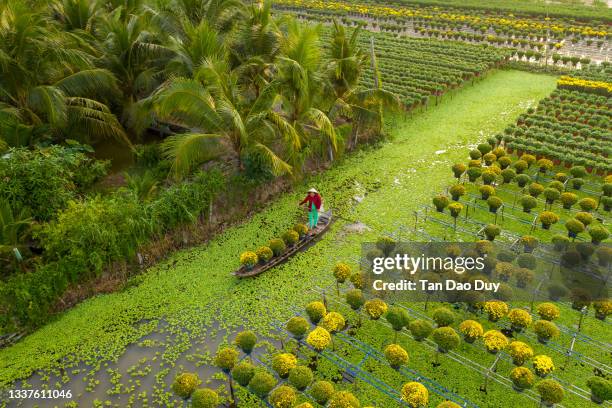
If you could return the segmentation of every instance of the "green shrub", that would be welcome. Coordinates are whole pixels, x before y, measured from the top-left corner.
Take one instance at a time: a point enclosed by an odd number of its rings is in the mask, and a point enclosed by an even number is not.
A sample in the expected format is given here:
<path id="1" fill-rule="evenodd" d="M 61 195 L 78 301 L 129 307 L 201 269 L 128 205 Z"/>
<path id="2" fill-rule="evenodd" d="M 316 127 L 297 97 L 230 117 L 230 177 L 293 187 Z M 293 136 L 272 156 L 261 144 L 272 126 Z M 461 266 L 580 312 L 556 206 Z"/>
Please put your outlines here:
<path id="1" fill-rule="evenodd" d="M 475 149 L 471 149 L 473 150 L 470 150 L 469 155 L 470 159 L 474 160 L 478 160 L 481 159 L 482 155 L 482 154 L 479 150 Z"/>
<path id="2" fill-rule="evenodd" d="M 515 162 L 513 167 L 516 169 L 516 173 L 519 174 L 523 173 L 529 166 L 527 162 L 521 159 L 520 159 Z"/>
<path id="3" fill-rule="evenodd" d="M 575 218 L 582 223 L 585 227 L 589 225 L 593 222 L 593 215 L 587 212 L 579 212 L 575 214 Z"/>
<path id="4" fill-rule="evenodd" d="M 505 183 L 509 183 L 516 177 L 517 173 L 516 171 L 510 168 L 505 168 L 501 173 L 502 178 L 504 182 Z"/>
<path id="5" fill-rule="evenodd" d="M 557 223 L 559 220 L 559 216 L 553 212 L 549 211 L 544 211 L 539 214 L 539 219 L 543 227 L 546 229 L 550 228 L 551 225 Z"/>
<path id="6" fill-rule="evenodd" d="M 305 366 L 298 366 L 290 371 L 289 376 L 289 382 L 295 387 L 299 390 L 303 390 L 309 386 L 312 382 L 314 377 L 311 369 Z"/>
<path id="7" fill-rule="evenodd" d="M 463 209 L 464 208 L 462 204 L 457 202 L 452 202 L 454 203 L 449 204 L 449 210 L 452 217 L 457 218 L 461 213 Z"/>
<path id="8" fill-rule="evenodd" d="M 521 206 L 523 207 L 523 211 L 529 213 L 532 209 L 537 207 L 537 201 L 533 196 L 529 195 L 524 195 L 520 200 Z"/>
<path id="9" fill-rule="evenodd" d="M 545 172 L 552 169 L 553 167 L 554 166 L 552 161 L 544 158 L 537 161 L 537 165 L 540 171 L 544 173 Z"/>
<path id="10" fill-rule="evenodd" d="M 610 197 L 604 196 L 603 198 L 602 196 L 600 201 L 603 207 L 604 211 L 606 211 L 608 212 L 612 210 L 612 197 Z"/>
<path id="11" fill-rule="evenodd" d="M 304 224 L 298 223 L 293 226 L 293 230 L 298 233 L 300 237 L 304 237 L 308 232 L 308 227 Z"/>
<path id="12" fill-rule="evenodd" d="M 543 194 L 548 204 L 552 204 L 557 200 L 558 200 L 561 194 L 557 189 L 548 187 L 550 188 L 546 188 L 543 192 Z"/>
<path id="13" fill-rule="evenodd" d="M 217 408 L 220 403 L 220 399 L 218 395 L 214 390 L 207 388 L 202 388 L 194 391 L 191 397 L 191 404 L 192 408 Z"/>
<path id="14" fill-rule="evenodd" d="M 484 185 L 479 188 L 479 192 L 481 193 L 481 198 L 484 200 L 486 200 L 491 196 L 495 194 L 495 190 L 492 186 L 488 185 Z"/>
<path id="15" fill-rule="evenodd" d="M 498 158 L 498 165 L 499 163 L 501 170 L 505 169 L 512 164 L 512 161 L 510 157 L 506 156 L 501 156 L 503 157 Z"/>
<path id="16" fill-rule="evenodd" d="M 516 176 L 515 180 L 520 188 L 524 187 L 531 182 L 531 178 L 529 175 L 525 174 L 520 174 Z"/>
<path id="17" fill-rule="evenodd" d="M 495 172 L 488 170 L 487 170 L 483 172 L 481 176 L 485 185 L 488 185 L 496 181 L 497 175 Z"/>
<path id="18" fill-rule="evenodd" d="M 579 206 L 583 211 L 590 212 L 596 209 L 597 207 L 597 201 L 591 198 L 582 198 L 578 203 Z"/>
<path id="19" fill-rule="evenodd" d="M 530 195 L 537 198 L 544 190 L 544 188 L 541 184 L 537 183 L 531 183 L 528 189 Z"/>
<path id="20" fill-rule="evenodd" d="M 602 185 L 602 191 L 605 197 L 612 197 L 612 183 L 606 183 Z"/>
<path id="21" fill-rule="evenodd" d="M 333 270 L 333 274 L 335 278 L 338 283 L 343 283 L 348 279 L 350 278 L 351 274 L 351 269 L 349 265 L 345 263 L 340 262 L 335 265 Z"/>
<path id="22" fill-rule="evenodd" d="M 255 366 L 247 360 L 244 360 L 236 365 L 235 365 L 231 372 L 232 377 L 236 382 L 242 386 L 247 386 L 255 373 Z"/>
<path id="23" fill-rule="evenodd" d="M 467 170 L 467 174 L 470 182 L 474 182 L 480 177 L 482 173 L 482 169 L 479 167 L 471 167 Z"/>
<path id="24" fill-rule="evenodd" d="M 588 232 L 591 237 L 592 242 L 596 244 L 606 240 L 609 236 L 610 235 L 608 230 L 604 227 L 600 225 L 597 225 L 590 228 L 589 228 Z"/>
<path id="25" fill-rule="evenodd" d="M 540 382 L 536 385 L 536 388 L 541 397 L 541 399 L 545 402 L 552 404 L 560 403 L 564 397 L 564 391 L 561 385 L 557 382 L 549 379 L 545 379 Z"/>
<path id="26" fill-rule="evenodd" d="M 547 320 L 539 320 L 534 323 L 534 330 L 539 339 L 546 341 L 552 338 L 555 338 L 559 336 L 560 332 L 555 324 Z"/>
<path id="27" fill-rule="evenodd" d="M 353 289 L 346 292 L 346 300 L 349 305 L 353 310 L 357 310 L 362 307 L 365 302 L 365 299 L 361 290 L 359 289 Z"/>
<path id="28" fill-rule="evenodd" d="M 228 371 L 234 367 L 237 362 L 238 358 L 238 351 L 233 348 L 229 347 L 225 347 L 220 349 L 219 349 L 216 355 L 215 360 L 215 365 L 223 370 Z"/>
<path id="29" fill-rule="evenodd" d="M 485 236 L 486 236 L 488 240 L 493 241 L 495 237 L 496 237 L 501 234 L 501 229 L 502 228 L 497 225 L 493 224 L 488 224 L 484 229 Z"/>
<path id="30" fill-rule="evenodd" d="M 309 390 L 310 394 L 315 401 L 316 402 L 321 405 L 325 405 L 329 400 L 335 392 L 333 384 L 327 381 L 317 381 L 311 386 Z"/>
<path id="31" fill-rule="evenodd" d="M 578 197 L 576 194 L 569 192 L 565 192 L 561 194 L 560 199 L 564 209 L 569 209 L 578 201 Z"/>
<path id="32" fill-rule="evenodd" d="M 339 391 L 334 393 L 334 394 L 331 398 L 329 403 L 328 408 L 360 408 L 361 405 L 359 401 L 353 394 L 348 391 Z"/>
<path id="33" fill-rule="evenodd" d="M 83 191 L 91 186 L 105 175 L 109 164 L 108 162 L 95 161 L 87 156 L 82 148 L 70 148 L 54 145 L 50 147 L 33 149 L 19 148 L 11 149 L 4 153 L 0 162 L 0 196 L 6 199 L 16 207 L 23 208 L 29 208 L 32 216 L 37 220 L 50 220 L 57 211 L 66 208 L 69 201 L 75 199 L 78 193 Z"/>
<path id="34" fill-rule="evenodd" d="M 561 193 L 564 192 L 565 188 L 565 186 L 560 182 L 555 180 L 549 183 L 548 188 L 552 188 L 558 190 L 560 194 Z"/>
<path id="35" fill-rule="evenodd" d="M 257 342 L 257 336 L 251 331 L 246 330 L 239 333 L 236 337 L 235 342 L 238 347 L 246 354 L 250 354 L 254 348 Z"/>
<path id="36" fill-rule="evenodd" d="M 587 172 L 584 166 L 573 166 L 570 170 L 570 174 L 575 178 L 583 178 L 587 176 Z"/>
<path id="37" fill-rule="evenodd" d="M 464 186 L 460 184 L 456 184 L 452 186 L 451 186 L 449 190 L 449 192 L 451 195 L 453 200 L 458 201 L 461 196 L 465 195 L 466 191 Z"/>
<path id="38" fill-rule="evenodd" d="M 587 379 L 587 385 L 591 390 L 592 394 L 598 402 L 602 402 L 612 400 L 612 382 L 602 377 L 595 376 Z"/>
<path id="39" fill-rule="evenodd" d="M 196 373 L 182 373 L 175 377 L 171 387 L 174 393 L 178 396 L 184 399 L 188 398 L 196 389 L 201 383 L 201 381 Z"/>
<path id="40" fill-rule="evenodd" d="M 445 195 L 439 195 L 433 198 L 433 203 L 437 210 L 437 211 L 441 212 L 449 205 L 450 201 Z"/>
<path id="41" fill-rule="evenodd" d="M 282 378 L 286 378 L 289 374 L 291 370 L 297 366 L 297 359 L 294 354 L 288 353 L 281 353 L 275 355 L 272 359 L 272 369 Z"/>
<path id="42" fill-rule="evenodd" d="M 409 323 L 409 329 L 414 338 L 418 341 L 420 341 L 426 338 L 430 335 L 433 330 L 432 325 L 428 321 L 417 319 L 419 320 L 414 320 Z"/>
<path id="43" fill-rule="evenodd" d="M 581 189 L 584 183 L 584 180 L 581 178 L 574 178 L 570 180 L 573 189 L 579 190 Z"/>
<path id="44" fill-rule="evenodd" d="M 531 370 L 525 367 L 516 367 L 510 372 L 510 377 L 513 383 L 517 388 L 522 389 L 527 389 L 532 387 L 535 381 L 535 377 Z"/>
<path id="45" fill-rule="evenodd" d="M 312 323 L 317 324 L 327 313 L 326 306 L 322 303 L 317 301 L 313 301 L 308 304 L 305 309 L 307 314 L 309 317 Z"/>
<path id="46" fill-rule="evenodd" d="M 291 333 L 295 338 L 302 338 L 306 333 L 310 327 L 308 321 L 302 317 L 297 316 L 292 318 L 287 322 L 286 327 L 287 331 Z"/>
<path id="47" fill-rule="evenodd" d="M 269 397 L 269 401 L 272 406 L 278 408 L 289 408 L 293 407 L 297 399 L 296 391 L 291 387 L 284 385 L 280 385 L 271 392 Z"/>
<path id="48" fill-rule="evenodd" d="M 503 202 L 499 197 L 494 196 L 490 196 L 487 200 L 487 203 L 491 212 L 495 212 L 502 206 Z"/>
<path id="49" fill-rule="evenodd" d="M 467 168 L 464 164 L 460 163 L 458 163 L 454 165 L 453 164 L 452 169 L 453 173 L 455 178 L 459 179 L 464 172 L 465 172 Z"/>
<path id="50" fill-rule="evenodd" d="M 530 270 L 526 268 L 519 268 L 517 269 L 516 269 L 514 274 L 516 279 L 517 285 L 520 288 L 525 288 L 529 283 L 533 281 L 534 275 L 534 273 Z"/>
<path id="51" fill-rule="evenodd" d="M 556 173 L 554 177 L 554 180 L 558 181 L 561 183 L 565 183 L 569 178 L 569 177 L 566 173 L 560 172 L 558 173 Z"/>
<path id="52" fill-rule="evenodd" d="M 478 144 L 477 148 L 479 152 L 483 155 L 484 155 L 492 151 L 492 148 L 490 144 L 486 143 L 480 143 L 482 144 Z"/>
<path id="53" fill-rule="evenodd" d="M 523 154 L 520 158 L 520 160 L 522 160 L 526 162 L 528 166 L 529 167 L 536 162 L 536 157 L 530 154 Z"/>
<path id="54" fill-rule="evenodd" d="M 279 256 L 280 255 L 286 250 L 286 246 L 285 242 L 281 239 L 276 238 L 269 241 L 268 246 L 273 252 L 275 256 Z"/>
<path id="55" fill-rule="evenodd" d="M 533 254 L 529 253 L 523 253 L 517 256 L 517 262 L 520 268 L 526 268 L 531 270 L 535 270 L 537 263 L 536 257 Z"/>
<path id="56" fill-rule="evenodd" d="M 574 218 L 566 221 L 565 226 L 565 227 L 570 235 L 574 236 L 584 231 L 585 227 L 583 223 L 578 220 Z"/>
<path id="57" fill-rule="evenodd" d="M 443 327 L 452 325 L 456 317 L 454 312 L 449 309 L 445 307 L 442 307 L 435 309 L 432 316 L 438 327 Z"/>
<path id="58" fill-rule="evenodd" d="M 274 376 L 264 371 L 257 371 L 253 376 L 250 381 L 248 385 L 249 389 L 256 395 L 263 398 L 276 386 L 277 382 Z"/>
<path id="59" fill-rule="evenodd" d="M 488 166 L 492 165 L 495 160 L 496 162 L 497 157 L 492 153 L 486 153 L 488 154 L 484 154 L 482 158 L 486 162 L 484 163 Z"/>
<path id="60" fill-rule="evenodd" d="M 453 328 L 449 327 L 440 327 L 433 330 L 432 337 L 435 342 L 438 346 L 440 350 L 444 352 L 449 351 L 455 348 L 459 345 L 461 340 L 459 336 Z"/>
<path id="61" fill-rule="evenodd" d="M 395 240 L 388 236 L 383 236 L 377 239 L 376 245 L 377 249 L 381 250 L 382 251 L 384 255 L 388 256 L 395 248 L 396 244 Z"/>
<path id="62" fill-rule="evenodd" d="M 385 316 L 386 320 L 390 323 L 392 327 L 395 331 L 399 331 L 408 326 L 410 318 L 406 310 L 398 306 L 392 306 L 387 312 Z"/>

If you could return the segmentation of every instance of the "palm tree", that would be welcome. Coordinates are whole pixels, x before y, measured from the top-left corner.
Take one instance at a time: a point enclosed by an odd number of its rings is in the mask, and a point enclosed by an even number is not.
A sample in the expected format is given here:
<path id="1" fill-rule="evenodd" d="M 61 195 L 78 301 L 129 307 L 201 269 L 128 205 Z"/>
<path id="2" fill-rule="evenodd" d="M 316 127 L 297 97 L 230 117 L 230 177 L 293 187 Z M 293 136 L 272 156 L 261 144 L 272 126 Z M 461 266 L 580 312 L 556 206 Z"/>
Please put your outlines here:
<path id="1" fill-rule="evenodd" d="M 360 28 L 355 28 L 349 37 L 344 27 L 334 19 L 330 50 L 330 61 L 328 73 L 336 98 L 330 110 L 330 116 L 336 118 L 343 116 L 352 120 L 351 136 L 348 147 L 353 148 L 357 146 L 359 135 L 369 131 L 379 135 L 382 131 L 382 108 L 389 110 L 398 110 L 401 105 L 399 98 L 393 93 L 383 90 L 381 86 L 377 88 L 364 88 L 359 85 L 359 79 L 368 61 L 367 55 L 359 48 L 358 39 Z"/>
<path id="2" fill-rule="evenodd" d="M 23 251 L 25 246 L 25 242 L 30 232 L 33 221 L 27 209 L 17 210 L 13 209 L 9 201 L 5 199 L 0 199 L 0 259 L 8 260 L 14 257 L 13 252 L 16 249 Z"/>
<path id="3" fill-rule="evenodd" d="M 303 145 L 316 140 L 327 148 L 329 159 L 333 160 L 337 147 L 337 138 L 335 129 L 329 117 L 319 107 L 323 104 L 324 95 L 328 82 L 321 71 L 321 60 L 319 38 L 318 32 L 320 27 L 301 26 L 295 20 L 291 19 L 285 22 L 284 28 L 285 32 L 281 40 L 281 49 L 277 64 L 279 71 L 283 107 L 287 120 L 297 132 Z"/>
<path id="4" fill-rule="evenodd" d="M 82 42 L 77 38 L 56 28 L 43 10 L 32 9 L 30 4 L 21 0 L 9 0 L 0 11 L 0 134 L 4 145 L 17 146 L 29 145 L 45 137 L 55 141 L 70 138 L 88 141 L 91 137 L 113 137 L 127 141 L 123 128 L 105 103 L 117 90 L 116 83 L 111 73 L 93 66 L 93 56 L 85 51 Z"/>
<path id="5" fill-rule="evenodd" d="M 204 161 L 217 157 L 224 152 L 231 150 L 238 161 L 239 168 L 243 170 L 245 157 L 257 160 L 262 163 L 276 176 L 291 173 L 292 167 L 289 163 L 293 154 L 300 148 L 300 141 L 293 127 L 273 109 L 278 98 L 278 83 L 270 83 L 262 91 L 255 100 L 250 99 L 239 85 L 239 71 L 230 69 L 225 60 L 206 60 L 198 71 L 195 79 L 179 78 L 171 80 L 153 96 L 153 103 L 160 118 L 190 129 L 190 133 L 171 136 L 165 141 L 163 146 L 168 157 L 173 160 L 173 170 L 178 176 L 187 174 L 194 166 Z M 285 143 L 277 143 L 281 139 Z"/>

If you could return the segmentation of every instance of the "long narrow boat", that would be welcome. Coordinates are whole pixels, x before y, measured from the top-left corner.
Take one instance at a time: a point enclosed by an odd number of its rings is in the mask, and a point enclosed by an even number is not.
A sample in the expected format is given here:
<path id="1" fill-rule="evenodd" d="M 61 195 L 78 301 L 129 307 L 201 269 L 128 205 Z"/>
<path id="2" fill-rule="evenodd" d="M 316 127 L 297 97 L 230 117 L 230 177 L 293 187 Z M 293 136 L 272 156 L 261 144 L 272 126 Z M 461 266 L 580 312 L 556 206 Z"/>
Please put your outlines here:
<path id="1" fill-rule="evenodd" d="M 320 213 L 318 225 L 311 232 L 311 233 L 292 246 L 287 248 L 285 252 L 279 256 L 273 258 L 268 262 L 264 264 L 259 264 L 249 270 L 243 266 L 232 274 L 239 278 L 252 277 L 260 274 L 284 262 L 292 256 L 307 246 L 312 243 L 328 230 L 332 220 L 332 211 L 328 209 L 328 211 Z"/>

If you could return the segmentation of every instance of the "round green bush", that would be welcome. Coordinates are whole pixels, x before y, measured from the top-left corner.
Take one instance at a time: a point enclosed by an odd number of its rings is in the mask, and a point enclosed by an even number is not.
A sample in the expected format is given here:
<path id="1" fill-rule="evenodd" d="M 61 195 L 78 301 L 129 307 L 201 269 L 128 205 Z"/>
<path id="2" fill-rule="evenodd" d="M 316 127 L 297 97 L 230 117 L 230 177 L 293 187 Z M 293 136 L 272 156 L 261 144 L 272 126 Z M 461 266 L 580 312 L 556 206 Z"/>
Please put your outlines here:
<path id="1" fill-rule="evenodd" d="M 281 239 L 276 238 L 269 241 L 268 246 L 273 252 L 275 256 L 279 256 L 280 255 L 285 251 L 286 247 L 286 246 L 285 242 Z"/>
<path id="2" fill-rule="evenodd" d="M 591 389 L 592 395 L 597 402 L 602 402 L 612 400 L 612 382 L 602 377 L 595 376 L 587 379 L 587 386 Z"/>
<path id="3" fill-rule="evenodd" d="M 329 400 L 335 392 L 333 384 L 327 381 L 317 381 L 311 386 L 309 390 L 310 394 L 315 401 L 316 402 L 321 405 L 325 405 Z"/>
<path id="4" fill-rule="evenodd" d="M 531 183 L 528 189 L 529 193 L 532 197 L 537 197 L 544 192 L 545 188 L 541 184 L 537 183 Z"/>
<path id="5" fill-rule="evenodd" d="M 565 188 L 564 184 L 561 182 L 556 180 L 549 183 L 548 188 L 552 188 L 558 190 L 560 194 L 561 193 L 564 192 Z"/>
<path id="6" fill-rule="evenodd" d="M 592 242 L 596 244 L 606 240 L 609 236 L 610 235 L 608 230 L 604 227 L 600 225 L 596 225 L 590 228 L 589 228 L 588 232 L 591 237 Z"/>
<path id="7" fill-rule="evenodd" d="M 398 306 L 392 306 L 387 312 L 385 316 L 386 319 L 391 325 L 394 330 L 399 331 L 408 325 L 410 320 L 409 315 L 406 310 Z"/>
<path id="8" fill-rule="evenodd" d="M 287 331 L 291 333 L 294 337 L 299 339 L 303 337 L 306 333 L 310 327 L 308 321 L 302 317 L 297 316 L 292 318 L 287 322 L 286 327 Z"/>
<path id="9" fill-rule="evenodd" d="M 490 196 L 487 200 L 487 204 L 488 204 L 490 210 L 495 210 L 495 211 L 501 207 L 503 203 L 503 201 L 498 197 L 494 196 Z"/>
<path id="10" fill-rule="evenodd" d="M 504 182 L 505 183 L 509 183 L 516 177 L 517 173 L 514 169 L 509 168 L 505 168 L 501 173 L 502 178 Z"/>
<path id="11" fill-rule="evenodd" d="M 554 203 L 555 201 L 559 199 L 561 194 L 557 189 L 548 187 L 543 192 L 543 194 L 547 203 L 550 204 Z"/>
<path id="12" fill-rule="evenodd" d="M 236 365 L 235 365 L 231 372 L 232 378 L 239 384 L 246 387 L 248 385 L 255 373 L 255 366 L 248 361 L 244 360 Z"/>
<path id="13" fill-rule="evenodd" d="M 544 340 L 548 340 L 552 338 L 555 338 L 559 336 L 560 332 L 555 324 L 547 320 L 539 320 L 534 323 L 534 330 L 539 339 Z"/>
<path id="14" fill-rule="evenodd" d="M 238 358 L 239 353 L 236 349 L 229 347 L 224 347 L 217 352 L 215 359 L 215 365 L 223 370 L 228 371 L 232 369 L 236 363 Z"/>
<path id="15" fill-rule="evenodd" d="M 289 376 L 289 382 L 295 387 L 299 390 L 303 390 L 309 386 L 312 382 L 314 377 L 311 369 L 305 366 L 298 366 L 290 371 Z"/>
<path id="16" fill-rule="evenodd" d="M 312 323 L 316 324 L 328 313 L 325 306 L 322 302 L 314 301 L 309 303 L 306 307 L 306 312 L 310 319 Z"/>
<path id="17" fill-rule="evenodd" d="M 483 181 L 485 185 L 488 185 L 496 181 L 497 175 L 495 172 L 488 170 L 485 171 L 481 173 L 483 174 L 481 176 Z"/>
<path id="18" fill-rule="evenodd" d="M 453 164 L 452 169 L 453 173 L 455 178 L 460 178 L 462 174 L 466 171 L 467 167 L 463 164 L 462 163 L 458 163 L 454 165 Z"/>
<path id="19" fill-rule="evenodd" d="M 432 337 L 438 346 L 440 350 L 444 352 L 449 351 L 457 347 L 460 343 L 460 337 L 453 328 L 449 327 L 440 327 L 433 330 Z"/>
<path id="20" fill-rule="evenodd" d="M 457 202 L 454 202 L 449 205 L 449 210 L 452 217 L 457 218 L 461 213 L 463 209 L 464 208 L 462 204 Z"/>
<path id="21" fill-rule="evenodd" d="M 554 166 L 552 161 L 544 158 L 541 159 L 537 161 L 537 165 L 539 169 L 541 172 L 545 172 L 552 169 L 553 167 Z"/>
<path id="22" fill-rule="evenodd" d="M 483 155 L 484 155 L 492 151 L 492 148 L 490 144 L 486 143 L 480 143 L 482 144 L 478 144 L 477 148 L 479 152 Z"/>
<path id="23" fill-rule="evenodd" d="M 596 209 L 597 207 L 597 201 L 591 198 L 582 198 L 578 203 L 579 206 L 583 211 L 590 212 Z"/>
<path id="24" fill-rule="evenodd" d="M 251 353 L 255 346 L 257 341 L 257 336 L 251 331 L 242 331 L 236 336 L 235 343 L 244 353 L 249 354 Z"/>
<path id="25" fill-rule="evenodd" d="M 532 209 L 537 207 L 537 201 L 533 196 L 529 195 L 524 195 L 520 200 L 521 206 L 523 207 L 523 211 L 529 213 Z"/>
<path id="26" fill-rule="evenodd" d="M 497 160 L 497 157 L 492 153 L 486 153 L 488 154 L 484 154 L 482 158 L 487 166 L 491 166 L 493 163 L 493 162 Z"/>
<path id="27" fill-rule="evenodd" d="M 173 392 L 178 396 L 186 400 L 196 389 L 201 383 L 201 381 L 196 373 L 182 373 L 175 377 L 171 387 Z"/>
<path id="28" fill-rule="evenodd" d="M 449 192 L 454 200 L 457 201 L 461 196 L 465 195 L 466 191 L 464 186 L 460 184 L 456 184 L 452 186 L 451 186 L 449 190 Z"/>
<path id="29" fill-rule="evenodd" d="M 409 325 L 409 329 L 414 338 L 418 341 L 420 341 L 426 338 L 430 335 L 433 330 L 432 325 L 428 321 L 424 320 L 417 319 L 410 322 Z"/>
<path id="30" fill-rule="evenodd" d="M 295 244 L 299 241 L 299 233 L 292 229 L 285 231 L 282 235 L 282 239 L 285 243 L 286 245 L 291 246 Z"/>
<path id="31" fill-rule="evenodd" d="M 499 236 L 501 233 L 501 229 L 502 228 L 497 225 L 493 224 L 488 224 L 484 229 L 485 236 L 486 236 L 488 240 L 493 241 L 495 237 Z"/>
<path id="32" fill-rule="evenodd" d="M 557 173 L 556 173 L 553 179 L 562 183 L 566 182 L 569 178 L 569 177 L 566 173 L 561 172 Z"/>
<path id="33" fill-rule="evenodd" d="M 612 183 L 605 183 L 604 185 L 603 183 L 602 190 L 603 194 L 608 197 L 612 197 Z"/>
<path id="34" fill-rule="evenodd" d="M 549 379 L 545 379 L 540 382 L 536 385 L 536 388 L 541 397 L 544 402 L 552 404 L 560 403 L 564 397 L 564 391 L 561 385 L 557 382 Z"/>
<path id="35" fill-rule="evenodd" d="M 491 196 L 495 194 L 495 190 L 492 186 L 486 185 L 484 185 L 479 188 L 479 192 L 481 193 L 481 198 L 484 200 L 486 200 Z"/>
<path id="36" fill-rule="evenodd" d="M 559 217 L 556 213 L 549 211 L 542 211 L 539 216 L 539 220 L 544 228 L 547 229 L 553 224 L 557 223 L 559 221 Z"/>
<path id="37" fill-rule="evenodd" d="M 376 247 L 382 251 L 387 256 L 395 249 L 396 243 L 394 239 L 388 236 L 383 236 L 379 238 L 378 239 L 376 243 Z"/>
<path id="38" fill-rule="evenodd" d="M 561 251 L 566 248 L 570 241 L 568 237 L 563 235 L 557 235 L 559 234 L 555 235 L 551 238 L 551 241 L 554 245 L 555 250 L 560 251 Z"/>
<path id="39" fill-rule="evenodd" d="M 452 325 L 455 320 L 456 316 L 454 312 L 449 309 L 445 307 L 440 307 L 435 309 L 432 316 L 438 327 L 443 327 Z"/>
<path id="40" fill-rule="evenodd" d="M 602 204 L 604 211 L 610 212 L 612 209 L 612 197 L 602 196 L 600 202 Z"/>
<path id="41" fill-rule="evenodd" d="M 524 187 L 531 182 L 531 178 L 529 175 L 525 174 L 521 174 L 516 176 L 515 180 L 520 188 Z"/>
<path id="42" fill-rule="evenodd" d="M 253 376 L 248 384 L 248 388 L 256 395 L 262 398 L 266 397 L 271 390 L 276 386 L 277 382 L 274 376 L 264 371 L 257 371 Z"/>
<path id="43" fill-rule="evenodd" d="M 332 397 L 329 402 L 328 408 L 360 408 L 361 405 L 358 399 L 351 393 L 347 391 L 337 391 Z"/>
<path id="44" fill-rule="evenodd" d="M 506 262 L 510 263 L 514 261 L 516 257 L 516 255 L 514 252 L 506 250 L 500 250 L 500 251 L 497 255 L 498 260 L 502 262 Z"/>
<path id="45" fill-rule="evenodd" d="M 365 302 L 365 299 L 361 290 L 359 289 L 353 289 L 346 292 L 346 300 L 349 305 L 353 310 L 357 310 L 361 308 Z"/>
<path id="46" fill-rule="evenodd" d="M 570 192 L 565 192 L 561 194 L 560 199 L 564 209 L 570 209 L 573 205 L 577 203 L 579 197 L 575 194 Z"/>
<path id="47" fill-rule="evenodd" d="M 586 177 L 587 173 L 585 167 L 583 166 L 573 166 L 569 171 L 573 178 L 582 178 Z"/>
<path id="48" fill-rule="evenodd" d="M 584 179 L 580 178 L 574 178 L 570 180 L 570 182 L 573 188 L 579 191 L 584 184 Z"/>
<path id="49" fill-rule="evenodd" d="M 392 367 L 397 368 L 408 363 L 409 359 L 408 353 L 400 345 L 396 344 L 390 344 L 385 348 L 384 353 L 385 357 L 391 366 Z"/>
<path id="50" fill-rule="evenodd" d="M 527 162 L 521 159 L 520 159 L 515 162 L 513 167 L 515 168 L 517 173 L 520 174 L 524 172 L 529 166 Z"/>
<path id="51" fill-rule="evenodd" d="M 439 212 L 441 212 L 449 205 L 450 201 L 445 195 L 439 195 L 433 198 L 433 203 L 436 208 Z"/>
<path id="52" fill-rule="evenodd" d="M 474 182 L 480 177 L 482 173 L 482 169 L 479 167 L 472 167 L 467 170 L 467 174 L 470 182 Z"/>
<path id="53" fill-rule="evenodd" d="M 535 381 L 535 377 L 532 371 L 525 367 L 515 367 L 510 373 L 510 377 L 514 385 L 519 389 L 527 389 L 532 387 Z"/>
<path id="54" fill-rule="evenodd" d="M 305 236 L 308 232 L 308 228 L 305 224 L 299 223 L 294 225 L 293 230 L 297 232 L 301 238 L 302 237 Z"/>
<path id="55" fill-rule="evenodd" d="M 220 403 L 220 399 L 218 395 L 214 390 L 207 388 L 202 388 L 194 391 L 191 397 L 191 404 L 192 408 L 217 408 Z"/>
<path id="56" fill-rule="evenodd" d="M 278 408 L 291 408 L 296 403 L 297 397 L 295 390 L 291 387 L 284 385 L 280 385 L 271 392 L 269 397 L 269 401 L 273 407 Z"/>
<path id="57" fill-rule="evenodd" d="M 583 223 L 574 218 L 566 221 L 565 226 L 565 227 L 568 231 L 568 233 L 575 235 L 580 233 L 584 231 L 585 227 Z"/>
<path id="58" fill-rule="evenodd" d="M 469 155 L 470 159 L 474 160 L 478 160 L 481 159 L 482 155 L 480 151 L 476 149 L 472 149 L 471 151 L 470 149 Z"/>
<path id="59" fill-rule="evenodd" d="M 593 221 L 593 215 L 587 212 L 580 212 L 576 213 L 575 218 L 582 223 L 585 227 L 592 223 Z"/>

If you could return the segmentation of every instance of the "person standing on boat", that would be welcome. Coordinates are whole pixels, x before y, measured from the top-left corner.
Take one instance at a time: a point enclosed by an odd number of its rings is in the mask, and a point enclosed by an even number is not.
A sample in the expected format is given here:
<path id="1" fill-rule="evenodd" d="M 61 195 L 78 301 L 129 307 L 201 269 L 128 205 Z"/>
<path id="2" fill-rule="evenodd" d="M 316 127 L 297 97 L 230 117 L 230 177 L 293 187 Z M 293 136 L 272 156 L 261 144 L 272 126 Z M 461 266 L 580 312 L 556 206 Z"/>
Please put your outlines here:
<path id="1" fill-rule="evenodd" d="M 321 209 L 322 199 L 320 195 L 316 189 L 312 188 L 308 192 L 307 196 L 298 205 L 306 204 L 309 212 L 308 219 L 308 226 L 311 231 L 317 226 L 318 220 L 319 210 Z"/>

